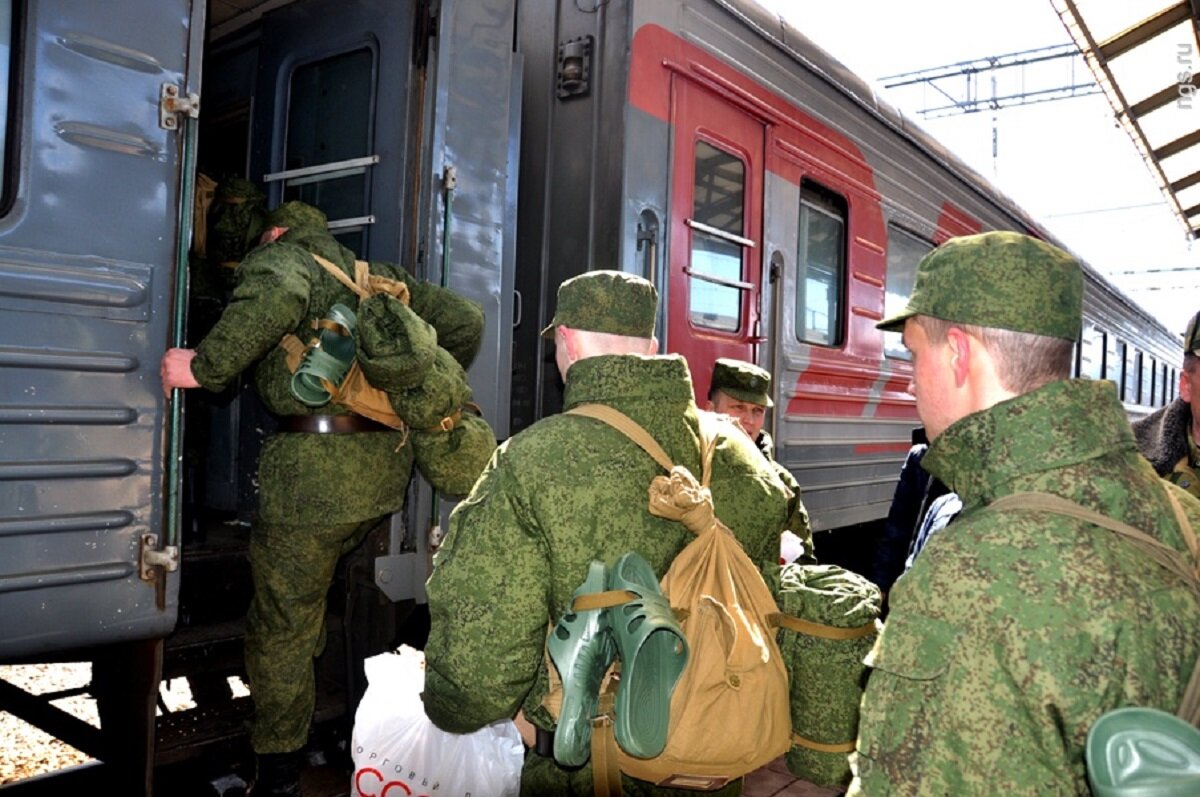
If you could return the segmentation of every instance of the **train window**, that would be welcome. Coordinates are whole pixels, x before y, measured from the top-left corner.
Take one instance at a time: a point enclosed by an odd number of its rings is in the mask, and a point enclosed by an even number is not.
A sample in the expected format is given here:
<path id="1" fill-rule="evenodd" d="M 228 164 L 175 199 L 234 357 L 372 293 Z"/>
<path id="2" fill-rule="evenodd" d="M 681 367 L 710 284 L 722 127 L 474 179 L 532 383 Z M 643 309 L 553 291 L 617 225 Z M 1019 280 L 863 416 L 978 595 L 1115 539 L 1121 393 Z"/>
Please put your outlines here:
<path id="1" fill-rule="evenodd" d="M 845 230 L 846 204 L 842 198 L 805 180 L 801 188 L 796 316 L 796 329 L 798 340 L 825 345 L 839 345 L 841 341 L 841 314 L 845 266 Z"/>
<path id="2" fill-rule="evenodd" d="M 1132 345 L 1125 344 L 1125 379 L 1122 393 L 1124 401 L 1137 404 L 1140 384 L 1139 354 Z"/>
<path id="3" fill-rule="evenodd" d="M 750 243 L 745 237 L 745 198 L 746 166 L 742 160 L 701 140 L 696 146 L 695 161 L 691 249 L 691 276 L 689 288 L 689 319 L 694 325 L 735 332 L 741 326 L 743 287 L 743 252 Z"/>
<path id="4" fill-rule="evenodd" d="M 285 162 L 288 170 L 320 165 L 367 156 L 370 152 L 370 125 L 372 117 L 372 79 L 374 56 L 369 49 L 360 49 L 299 67 L 293 72 L 290 88 Z M 300 200 L 322 209 L 331 221 L 367 216 L 366 174 L 362 167 L 288 179 L 284 200 Z M 341 243 L 358 252 L 365 251 L 365 231 L 360 227 L 335 233 Z"/>
<path id="5" fill-rule="evenodd" d="M 1079 352 L 1079 375 L 1086 378 L 1097 379 L 1102 378 L 1103 371 L 1104 333 L 1093 325 L 1084 330 Z"/>
<path id="6" fill-rule="evenodd" d="M 933 244 L 918 237 L 901 228 L 888 225 L 886 286 L 884 316 L 889 317 L 903 310 L 912 292 L 917 264 L 928 253 L 934 248 Z M 884 332 L 884 354 L 890 357 L 910 359 L 910 354 L 901 341 L 901 332 Z"/>
<path id="7" fill-rule="evenodd" d="M 1118 395 L 1120 395 L 1124 371 L 1124 343 L 1119 341 L 1112 335 L 1106 335 L 1106 343 L 1104 363 L 1104 379 L 1112 381 L 1116 384 Z"/>
<path id="8" fill-rule="evenodd" d="M 1151 406 L 1153 405 L 1153 374 L 1154 366 L 1153 359 L 1143 353 L 1138 353 L 1138 360 L 1139 388 L 1137 402 L 1140 404 Z"/>

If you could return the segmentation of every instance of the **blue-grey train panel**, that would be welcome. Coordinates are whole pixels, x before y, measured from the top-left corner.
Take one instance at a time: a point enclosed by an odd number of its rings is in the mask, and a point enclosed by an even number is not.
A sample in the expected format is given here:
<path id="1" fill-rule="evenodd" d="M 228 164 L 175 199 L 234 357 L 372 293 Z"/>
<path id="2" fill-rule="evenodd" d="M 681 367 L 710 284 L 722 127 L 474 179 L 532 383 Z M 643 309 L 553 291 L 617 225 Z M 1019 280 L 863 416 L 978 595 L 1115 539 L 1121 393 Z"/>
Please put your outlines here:
<path id="1" fill-rule="evenodd" d="M 171 299 L 177 245 L 183 125 L 160 127 L 159 99 L 165 84 L 197 92 L 198 65 L 188 66 L 192 26 L 203 20 L 189 0 L 115 0 L 103 3 L 29 2 L 21 41 L 13 42 L 20 87 L 7 87 L 18 108 L 8 134 L 18 147 L 13 173 L 15 200 L 0 221 L 0 659 L 34 655 L 64 648 L 163 635 L 174 625 L 177 585 L 172 578 L 160 602 L 152 585 L 139 577 L 139 549 L 143 535 L 163 532 L 164 405 L 157 370 L 171 331 Z"/>

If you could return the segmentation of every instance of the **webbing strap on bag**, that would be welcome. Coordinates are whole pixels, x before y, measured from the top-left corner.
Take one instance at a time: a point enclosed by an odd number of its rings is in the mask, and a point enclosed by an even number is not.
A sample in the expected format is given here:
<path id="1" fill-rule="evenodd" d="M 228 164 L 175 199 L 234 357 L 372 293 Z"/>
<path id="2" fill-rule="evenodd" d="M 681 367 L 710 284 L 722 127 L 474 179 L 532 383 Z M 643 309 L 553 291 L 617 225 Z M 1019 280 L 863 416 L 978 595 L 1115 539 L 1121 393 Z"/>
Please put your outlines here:
<path id="1" fill-rule="evenodd" d="M 1185 542 L 1192 556 L 1192 564 L 1187 562 L 1182 552 L 1163 543 L 1134 527 L 1056 495 L 1037 492 L 1016 493 L 1000 498 L 987 506 L 986 510 L 1033 510 L 1068 516 L 1111 530 L 1121 535 L 1159 564 L 1181 578 L 1200 598 L 1200 549 L 1191 523 L 1171 490 L 1164 485 L 1164 489 Z M 1200 657 L 1198 657 L 1176 715 L 1191 724 L 1200 726 Z"/>
<path id="2" fill-rule="evenodd" d="M 314 260 L 339 282 L 351 290 L 362 300 L 378 293 L 387 293 L 406 305 L 410 305 L 410 293 L 406 284 L 402 281 L 371 274 L 367 261 L 355 260 L 355 275 L 353 280 L 338 266 L 326 258 L 310 252 Z"/>
<path id="3" fill-rule="evenodd" d="M 611 407 L 600 404 L 584 404 L 568 410 L 563 414 L 579 415 L 599 420 L 617 429 L 646 451 L 661 466 L 669 473 L 674 466 L 673 461 L 657 441 L 642 427 L 626 415 Z"/>
<path id="4" fill-rule="evenodd" d="M 875 620 L 859 626 L 850 628 L 837 627 L 804 620 L 798 617 L 782 613 L 777 613 L 768 618 L 773 627 L 781 627 L 810 636 L 833 640 L 843 640 L 858 639 L 877 632 L 878 626 Z"/>

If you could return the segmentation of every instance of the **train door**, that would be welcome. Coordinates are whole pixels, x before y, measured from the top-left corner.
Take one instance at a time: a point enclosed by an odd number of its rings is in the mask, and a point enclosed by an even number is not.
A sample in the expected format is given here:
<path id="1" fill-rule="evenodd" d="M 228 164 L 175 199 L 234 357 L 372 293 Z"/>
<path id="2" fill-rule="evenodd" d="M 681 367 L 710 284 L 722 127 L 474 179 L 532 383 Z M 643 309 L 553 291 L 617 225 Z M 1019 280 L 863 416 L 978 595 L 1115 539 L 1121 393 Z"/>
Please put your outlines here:
<path id="1" fill-rule="evenodd" d="M 677 78 L 674 88 L 674 152 L 667 313 L 667 349 L 688 358 L 698 397 L 703 401 L 707 394 L 713 361 L 721 356 L 756 361 L 761 311 L 761 250 L 764 126 L 758 119 L 687 80 Z"/>
<path id="2" fill-rule="evenodd" d="M 258 87 L 255 98 L 250 168 L 252 178 L 266 185 L 270 206 L 295 198 L 324 210 L 339 241 L 367 259 L 400 261 L 401 231 L 412 226 L 403 222 L 407 186 L 402 175 L 408 143 L 409 77 L 413 40 L 414 4 L 377 0 L 351 3 L 319 0 L 292 4 L 264 16 Z"/>
<path id="3" fill-rule="evenodd" d="M 179 579 L 170 576 L 178 529 L 168 524 L 167 405 L 159 387 L 159 362 L 171 341 L 176 269 L 187 248 L 188 216 L 180 212 L 192 188 L 186 179 L 195 144 L 187 99 L 198 92 L 204 4 L 182 0 L 116 0 L 110 3 L 40 2 L 0 1 L 0 132 L 6 144 L 0 190 L 0 658 L 46 654 L 63 648 L 162 637 L 175 625 Z"/>

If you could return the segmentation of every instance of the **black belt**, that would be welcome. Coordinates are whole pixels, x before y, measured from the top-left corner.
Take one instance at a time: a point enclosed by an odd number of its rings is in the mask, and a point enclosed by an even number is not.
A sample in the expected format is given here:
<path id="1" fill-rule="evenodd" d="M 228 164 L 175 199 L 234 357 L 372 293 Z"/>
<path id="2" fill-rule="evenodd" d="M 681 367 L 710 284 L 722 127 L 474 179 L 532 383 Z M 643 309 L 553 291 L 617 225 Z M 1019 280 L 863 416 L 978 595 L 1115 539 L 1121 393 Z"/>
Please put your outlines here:
<path id="1" fill-rule="evenodd" d="M 300 416 L 285 416 L 279 419 L 278 431 L 286 433 L 342 434 L 366 432 L 394 431 L 390 427 L 365 417 L 357 415 L 314 415 Z"/>
<path id="2" fill-rule="evenodd" d="M 534 750 L 539 756 L 553 759 L 554 755 L 554 733 L 535 725 L 536 737 L 536 742 Z"/>

